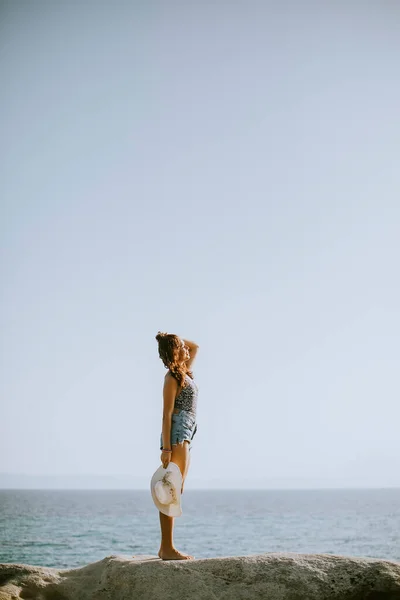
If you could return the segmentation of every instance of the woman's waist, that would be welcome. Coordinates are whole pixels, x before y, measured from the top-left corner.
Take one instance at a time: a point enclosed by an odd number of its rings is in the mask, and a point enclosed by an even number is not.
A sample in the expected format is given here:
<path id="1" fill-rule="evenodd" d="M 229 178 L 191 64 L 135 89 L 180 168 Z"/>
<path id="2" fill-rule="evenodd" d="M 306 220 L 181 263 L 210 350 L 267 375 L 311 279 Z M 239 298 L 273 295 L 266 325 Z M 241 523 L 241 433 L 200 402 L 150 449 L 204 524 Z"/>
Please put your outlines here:
<path id="1" fill-rule="evenodd" d="M 192 410 L 188 409 L 180 408 L 175 407 L 172 414 L 172 417 L 175 417 L 180 416 L 184 418 L 187 417 L 187 418 L 196 419 L 196 410 Z"/>

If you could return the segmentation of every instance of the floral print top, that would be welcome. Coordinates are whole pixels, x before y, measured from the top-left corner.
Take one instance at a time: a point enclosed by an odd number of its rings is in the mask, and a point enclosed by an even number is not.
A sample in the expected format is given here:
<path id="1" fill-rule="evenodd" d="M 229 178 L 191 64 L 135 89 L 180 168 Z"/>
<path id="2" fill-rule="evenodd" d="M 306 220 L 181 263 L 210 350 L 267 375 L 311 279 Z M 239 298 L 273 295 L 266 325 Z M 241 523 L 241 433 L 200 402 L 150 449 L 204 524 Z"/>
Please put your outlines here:
<path id="1" fill-rule="evenodd" d="M 198 392 L 198 388 L 196 384 L 187 374 L 186 378 L 190 384 L 184 387 L 181 391 L 177 397 L 175 401 L 174 409 L 179 409 L 187 411 L 191 413 L 196 418 L 197 404 Z"/>

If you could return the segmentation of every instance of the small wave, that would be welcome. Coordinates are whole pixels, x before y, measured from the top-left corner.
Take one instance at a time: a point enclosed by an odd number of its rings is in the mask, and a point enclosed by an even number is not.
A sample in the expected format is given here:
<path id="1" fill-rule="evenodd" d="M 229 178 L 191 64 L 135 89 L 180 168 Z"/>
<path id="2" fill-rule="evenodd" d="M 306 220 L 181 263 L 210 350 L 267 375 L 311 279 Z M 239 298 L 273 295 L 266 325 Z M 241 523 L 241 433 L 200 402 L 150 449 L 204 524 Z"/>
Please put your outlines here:
<path id="1" fill-rule="evenodd" d="M 20 547 L 51 547 L 49 548 L 58 547 L 66 547 L 70 544 L 64 543 L 49 542 L 29 541 L 24 541 L 26 542 L 21 542 L 13 544 L 13 545 L 17 545 Z"/>

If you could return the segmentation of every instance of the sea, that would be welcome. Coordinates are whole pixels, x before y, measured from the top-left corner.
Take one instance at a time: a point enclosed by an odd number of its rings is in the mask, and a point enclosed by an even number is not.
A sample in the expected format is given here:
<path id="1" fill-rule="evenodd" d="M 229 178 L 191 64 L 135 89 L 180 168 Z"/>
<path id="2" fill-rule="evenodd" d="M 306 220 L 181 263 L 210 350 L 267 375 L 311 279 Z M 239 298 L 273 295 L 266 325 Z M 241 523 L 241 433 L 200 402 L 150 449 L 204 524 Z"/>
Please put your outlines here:
<path id="1" fill-rule="evenodd" d="M 278 552 L 317 553 L 378 558 L 400 561 L 400 488 L 382 489 L 258 490 L 185 490 L 182 499 L 182 516 L 174 519 L 174 543 L 179 550 L 199 558 L 238 556 Z M 160 543 L 160 526 L 158 510 L 153 503 L 149 490 L 0 490 L 0 563 L 18 563 L 67 569 L 86 565 L 112 555 L 136 556 L 141 555 L 157 555 Z"/>

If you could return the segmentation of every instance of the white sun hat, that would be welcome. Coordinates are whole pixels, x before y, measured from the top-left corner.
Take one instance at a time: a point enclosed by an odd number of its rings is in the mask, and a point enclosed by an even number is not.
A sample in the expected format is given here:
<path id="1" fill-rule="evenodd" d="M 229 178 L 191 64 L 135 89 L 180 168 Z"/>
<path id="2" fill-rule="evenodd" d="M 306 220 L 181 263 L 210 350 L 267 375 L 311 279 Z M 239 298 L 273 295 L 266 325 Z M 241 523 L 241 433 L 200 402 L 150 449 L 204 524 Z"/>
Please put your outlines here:
<path id="1" fill-rule="evenodd" d="M 182 475 L 177 463 L 170 462 L 165 470 L 162 464 L 154 473 L 151 480 L 151 492 L 154 503 L 160 512 L 169 516 L 178 517 L 182 515 L 181 500 Z"/>

